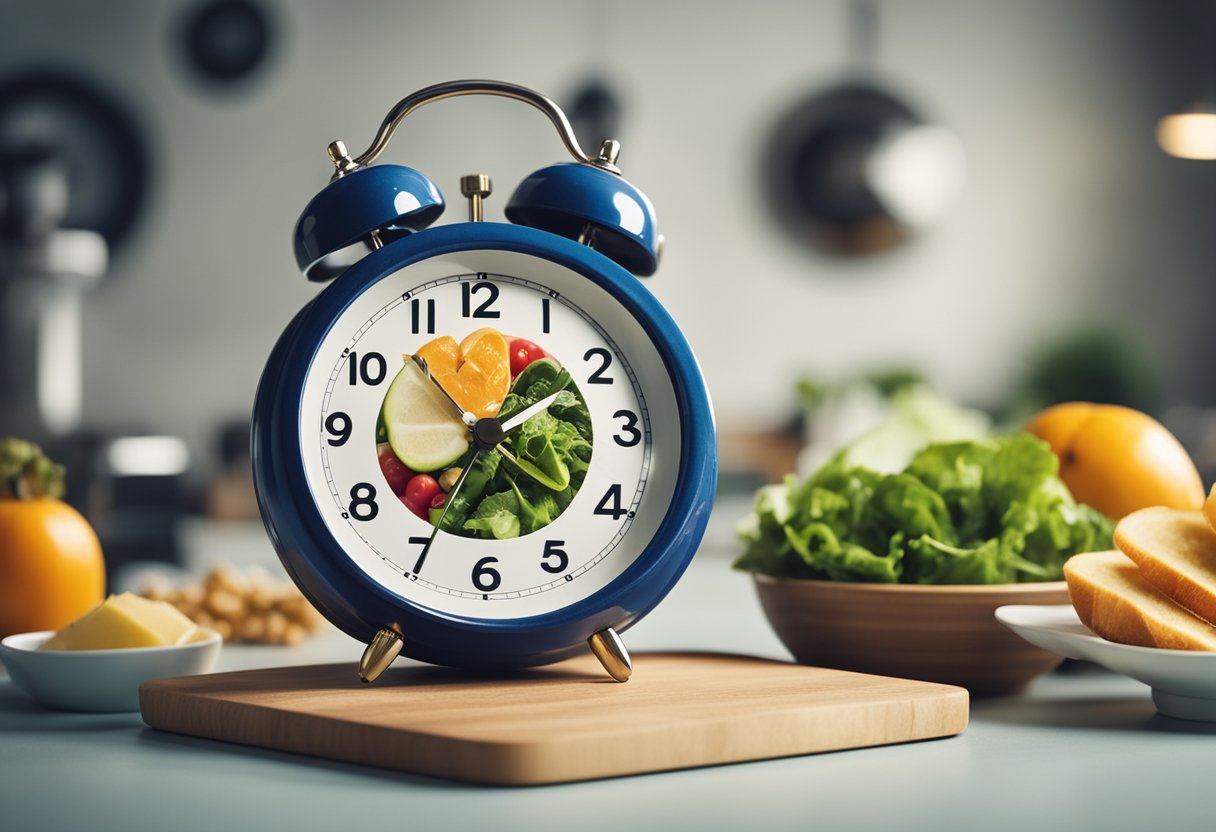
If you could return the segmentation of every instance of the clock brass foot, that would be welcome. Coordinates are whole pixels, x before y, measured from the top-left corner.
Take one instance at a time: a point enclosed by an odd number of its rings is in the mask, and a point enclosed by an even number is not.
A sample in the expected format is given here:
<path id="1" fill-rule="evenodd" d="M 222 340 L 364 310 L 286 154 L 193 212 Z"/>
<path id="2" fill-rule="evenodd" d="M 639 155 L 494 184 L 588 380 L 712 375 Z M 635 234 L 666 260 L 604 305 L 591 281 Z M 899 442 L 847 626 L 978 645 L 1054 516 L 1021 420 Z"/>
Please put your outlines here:
<path id="1" fill-rule="evenodd" d="M 612 627 L 594 633 L 588 640 L 589 646 L 594 654 L 612 678 L 619 682 L 626 682 L 632 675 L 632 666 L 629 654 L 619 636 Z"/>
<path id="2" fill-rule="evenodd" d="M 391 664 L 401 652 L 403 645 L 403 641 L 401 635 L 390 629 L 385 628 L 378 631 L 364 652 L 359 663 L 358 674 L 363 682 L 368 683 L 375 681 Z"/>

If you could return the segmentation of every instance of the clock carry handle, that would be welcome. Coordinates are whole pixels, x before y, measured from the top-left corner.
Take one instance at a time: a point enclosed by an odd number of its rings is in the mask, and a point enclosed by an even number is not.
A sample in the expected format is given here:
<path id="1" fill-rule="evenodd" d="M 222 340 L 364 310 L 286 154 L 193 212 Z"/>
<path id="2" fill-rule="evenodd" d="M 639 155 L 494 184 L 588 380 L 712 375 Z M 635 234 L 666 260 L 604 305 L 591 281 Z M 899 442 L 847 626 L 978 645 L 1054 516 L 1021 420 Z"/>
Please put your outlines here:
<path id="1" fill-rule="evenodd" d="M 310 280 L 325 281 L 336 277 L 369 251 L 431 225 L 444 210 L 444 199 L 434 184 L 421 173 L 405 166 L 374 164 L 406 117 L 427 103 L 465 95 L 492 95 L 525 102 L 547 115 L 574 161 L 550 166 L 527 176 L 509 200 L 504 212 L 511 223 L 534 227 L 591 246 L 636 275 L 649 276 L 657 269 L 661 238 L 657 235 L 654 208 L 644 194 L 621 176 L 616 164 L 621 144 L 607 138 L 594 158 L 584 153 L 563 111 L 546 96 L 524 87 L 499 81 L 468 80 L 447 82 L 424 88 L 399 101 L 387 114 L 369 148 L 352 158 L 341 141 L 332 142 L 326 149 L 335 171 L 329 185 L 312 199 L 297 223 L 293 239 L 298 266 Z M 480 200 L 490 192 L 488 176 L 465 177 L 462 188 L 473 202 L 473 219 L 480 219 Z"/>
<path id="2" fill-rule="evenodd" d="M 594 160 L 583 151 L 565 114 L 551 99 L 536 91 L 511 83 L 487 80 L 459 80 L 436 84 L 415 92 L 398 102 L 387 114 L 370 146 L 356 158 L 345 156 L 345 146 L 341 147 L 342 155 L 335 159 L 335 142 L 330 147 L 331 160 L 341 173 L 374 163 L 387 147 L 401 122 L 408 116 L 426 104 L 444 99 L 469 95 L 487 95 L 509 98 L 529 104 L 544 113 L 553 124 L 566 148 L 576 162 L 597 166 L 614 173 L 620 173 L 613 159 L 602 153 Z"/>

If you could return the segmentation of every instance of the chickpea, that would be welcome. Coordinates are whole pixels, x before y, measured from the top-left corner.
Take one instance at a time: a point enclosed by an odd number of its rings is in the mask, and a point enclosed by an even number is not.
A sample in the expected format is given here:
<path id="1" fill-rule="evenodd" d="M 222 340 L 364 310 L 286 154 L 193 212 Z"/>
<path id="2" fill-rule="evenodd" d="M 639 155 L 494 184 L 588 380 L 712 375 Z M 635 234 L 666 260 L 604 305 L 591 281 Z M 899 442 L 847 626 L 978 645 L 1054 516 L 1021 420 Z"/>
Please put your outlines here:
<path id="1" fill-rule="evenodd" d="M 444 471 L 438 479 L 438 483 L 443 492 L 450 492 L 463 471 L 460 467 L 452 467 Z"/>

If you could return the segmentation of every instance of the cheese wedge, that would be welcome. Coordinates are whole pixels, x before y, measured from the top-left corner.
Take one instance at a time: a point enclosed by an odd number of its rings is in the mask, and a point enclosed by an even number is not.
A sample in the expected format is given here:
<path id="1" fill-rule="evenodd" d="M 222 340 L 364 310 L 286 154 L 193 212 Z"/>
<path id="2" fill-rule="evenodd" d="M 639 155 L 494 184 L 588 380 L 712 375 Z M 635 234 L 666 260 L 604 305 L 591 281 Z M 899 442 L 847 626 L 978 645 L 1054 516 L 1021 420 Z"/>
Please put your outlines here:
<path id="1" fill-rule="evenodd" d="M 196 624 L 173 606 L 165 602 L 146 599 L 128 592 L 108 597 L 103 603 L 59 631 L 41 646 L 41 650 L 87 650 L 171 646 L 190 642 L 199 630 Z"/>
<path id="2" fill-rule="evenodd" d="M 1176 604 L 1141 577 L 1137 566 L 1120 551 L 1107 551 L 1074 555 L 1064 564 L 1064 573 L 1072 603 L 1081 621 L 1098 635 L 1110 641 L 1139 646 L 1216 652 L 1216 629 Z"/>
<path id="3" fill-rule="evenodd" d="M 1143 578 L 1171 599 L 1206 621 L 1216 623 L 1216 532 L 1211 528 L 1201 512 L 1157 507 L 1137 511 L 1119 521 L 1114 534 L 1114 545 L 1138 565 Z"/>

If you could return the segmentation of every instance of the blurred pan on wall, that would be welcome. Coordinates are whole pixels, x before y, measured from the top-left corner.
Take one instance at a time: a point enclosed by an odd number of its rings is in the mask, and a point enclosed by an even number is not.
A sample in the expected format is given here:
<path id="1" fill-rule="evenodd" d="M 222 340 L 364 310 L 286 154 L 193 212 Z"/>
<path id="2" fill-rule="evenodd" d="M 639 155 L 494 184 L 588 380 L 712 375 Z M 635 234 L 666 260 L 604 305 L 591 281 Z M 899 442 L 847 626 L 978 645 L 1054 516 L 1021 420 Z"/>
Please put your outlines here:
<path id="1" fill-rule="evenodd" d="M 604 73 L 594 72 L 575 87 L 569 97 L 569 103 L 565 110 L 581 146 L 585 148 L 598 148 L 603 141 L 610 138 L 620 140 L 624 108 L 618 91 Z"/>
<path id="2" fill-rule="evenodd" d="M 963 145 L 949 129 L 929 122 L 874 70 L 879 11 L 875 0 L 852 0 L 847 4 L 852 68 L 844 81 L 811 91 L 783 110 L 769 130 L 763 150 L 761 176 L 765 199 L 780 225 L 798 243 L 824 253 L 845 256 L 869 255 L 894 249 L 937 222 L 961 190 L 964 171 Z"/>
<path id="3" fill-rule="evenodd" d="M 201 88 L 211 92 L 224 93 L 244 91 L 273 64 L 279 42 L 280 19 L 270 4 L 253 0 L 205 0 L 185 7 L 177 19 L 175 36 L 169 40 L 176 53 L 176 59 L 185 74 Z"/>

